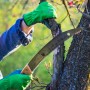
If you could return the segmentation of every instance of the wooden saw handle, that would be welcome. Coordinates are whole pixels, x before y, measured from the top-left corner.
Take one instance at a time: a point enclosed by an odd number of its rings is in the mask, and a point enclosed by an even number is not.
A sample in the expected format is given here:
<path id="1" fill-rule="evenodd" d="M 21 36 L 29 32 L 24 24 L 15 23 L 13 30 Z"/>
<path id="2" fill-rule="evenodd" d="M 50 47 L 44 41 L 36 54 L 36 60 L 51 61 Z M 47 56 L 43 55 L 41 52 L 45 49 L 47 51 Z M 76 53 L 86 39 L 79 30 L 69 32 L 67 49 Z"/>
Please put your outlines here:
<path id="1" fill-rule="evenodd" d="M 32 74 L 32 70 L 30 68 L 28 64 L 23 68 L 24 69 L 20 72 L 23 74 L 27 74 L 28 75 Z"/>

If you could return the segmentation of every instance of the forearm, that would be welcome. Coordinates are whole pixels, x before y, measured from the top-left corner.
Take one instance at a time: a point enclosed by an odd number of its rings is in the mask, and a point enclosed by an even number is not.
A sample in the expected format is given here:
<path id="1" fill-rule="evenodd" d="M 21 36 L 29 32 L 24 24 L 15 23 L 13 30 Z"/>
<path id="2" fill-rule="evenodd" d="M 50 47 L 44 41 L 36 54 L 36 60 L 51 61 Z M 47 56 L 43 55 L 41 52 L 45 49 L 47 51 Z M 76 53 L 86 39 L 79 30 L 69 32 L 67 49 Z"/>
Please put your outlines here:
<path id="1" fill-rule="evenodd" d="M 30 29 L 34 26 L 27 26 L 24 21 L 25 20 L 22 20 L 21 25 L 21 30 L 28 35 L 31 31 L 33 29 Z"/>
<path id="2" fill-rule="evenodd" d="M 27 45 L 29 42 L 24 33 L 28 34 L 27 33 L 29 32 L 26 32 L 26 28 L 27 29 L 30 27 L 26 27 L 23 23 L 23 19 L 18 19 L 20 20 L 17 20 L 15 24 L 8 30 L 3 33 L 0 38 L 0 60 L 3 59 L 4 56 L 13 51 L 22 44 L 25 45 Z"/>

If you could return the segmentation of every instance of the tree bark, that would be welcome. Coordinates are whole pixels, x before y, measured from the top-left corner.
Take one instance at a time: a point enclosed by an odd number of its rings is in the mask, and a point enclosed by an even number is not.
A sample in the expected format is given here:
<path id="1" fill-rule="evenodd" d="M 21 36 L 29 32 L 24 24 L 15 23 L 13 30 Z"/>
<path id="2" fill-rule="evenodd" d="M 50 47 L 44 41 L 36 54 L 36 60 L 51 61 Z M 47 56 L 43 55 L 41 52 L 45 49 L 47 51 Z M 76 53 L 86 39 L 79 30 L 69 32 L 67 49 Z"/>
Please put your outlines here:
<path id="1" fill-rule="evenodd" d="M 53 58 L 54 61 L 53 61 L 54 63 L 53 63 L 53 77 L 50 85 L 51 87 L 49 89 L 52 89 L 53 88 L 53 90 L 57 90 L 57 87 L 59 85 L 59 80 L 61 78 L 61 75 L 62 75 L 63 62 L 64 62 L 64 51 L 65 51 L 64 43 L 62 45 L 60 45 L 54 50 L 54 58 Z M 49 25 L 54 26 L 52 28 L 50 28 L 51 29 L 52 35 L 54 37 L 57 36 L 58 34 L 62 33 L 61 28 L 55 21 L 55 20 L 52 19 L 52 21 L 50 20 Z M 53 23 L 52 22 L 53 22 Z M 53 24 L 53 25 L 52 24 Z M 48 89 L 47 90 L 48 90 Z"/>
<path id="2" fill-rule="evenodd" d="M 87 90 L 87 82 L 89 73 L 90 57 L 90 29 L 89 25 L 90 23 L 90 19 L 87 18 L 83 15 L 79 24 L 78 27 L 82 27 L 83 29 L 84 30 L 80 33 L 74 36 L 66 59 L 64 63 L 63 60 L 64 60 L 63 58 L 63 54 L 64 56 L 63 51 L 64 53 L 63 49 L 63 45 L 56 48 L 58 49 L 55 50 L 54 57 L 54 66 L 53 64 L 54 70 L 52 80 L 51 85 L 50 83 L 50 88 L 47 90 Z M 87 9 L 85 9 L 85 14 L 86 12 L 89 16 L 90 14 L 90 0 L 88 0 Z"/>

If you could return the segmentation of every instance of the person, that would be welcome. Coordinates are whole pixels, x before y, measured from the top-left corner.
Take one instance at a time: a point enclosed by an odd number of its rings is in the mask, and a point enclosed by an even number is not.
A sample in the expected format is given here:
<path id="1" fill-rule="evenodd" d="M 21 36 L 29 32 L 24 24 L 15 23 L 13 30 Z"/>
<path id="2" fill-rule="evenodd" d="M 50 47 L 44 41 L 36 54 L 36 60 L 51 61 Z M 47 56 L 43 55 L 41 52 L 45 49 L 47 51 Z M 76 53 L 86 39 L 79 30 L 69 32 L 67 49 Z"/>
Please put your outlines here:
<path id="1" fill-rule="evenodd" d="M 55 9 L 51 4 L 45 1 L 41 3 L 40 3 L 36 9 L 31 12 L 27 13 L 23 15 L 23 18 L 17 20 L 15 24 L 8 30 L 3 33 L 0 37 L 0 61 L 3 61 L 3 58 L 10 53 L 11 53 L 17 49 L 21 44 L 25 46 L 29 44 L 32 40 L 32 36 L 31 33 L 32 35 L 31 31 L 33 30 L 33 25 L 37 23 L 42 23 L 43 20 L 50 18 L 55 18 L 57 17 Z M 29 82 L 30 84 L 31 79 L 31 75 L 20 74 L 21 71 L 19 70 L 17 70 L 15 71 L 9 75 L 5 77 L 0 80 L 0 90 L 22 90 L 26 87 Z"/>

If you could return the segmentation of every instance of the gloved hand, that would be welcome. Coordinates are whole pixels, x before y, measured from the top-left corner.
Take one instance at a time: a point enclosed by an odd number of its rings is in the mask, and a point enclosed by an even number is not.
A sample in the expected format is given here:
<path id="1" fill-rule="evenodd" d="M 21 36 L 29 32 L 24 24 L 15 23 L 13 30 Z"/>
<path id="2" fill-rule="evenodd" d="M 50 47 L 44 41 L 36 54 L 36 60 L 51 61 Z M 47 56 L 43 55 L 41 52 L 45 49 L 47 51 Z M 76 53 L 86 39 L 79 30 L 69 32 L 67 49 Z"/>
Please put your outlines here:
<path id="1" fill-rule="evenodd" d="M 29 75 L 19 74 L 18 75 L 19 71 L 18 72 L 16 71 L 14 72 L 8 76 L 3 79 L 0 80 L 0 90 L 23 90 L 23 88 L 24 88 L 29 84 L 31 80 L 31 76 Z M 16 74 L 15 75 L 15 73 L 16 73 Z"/>
<path id="2" fill-rule="evenodd" d="M 55 9 L 56 8 L 52 7 L 54 6 L 49 3 L 45 1 L 45 2 L 40 3 L 38 7 L 34 10 L 33 11 L 23 15 L 24 21 L 28 27 L 29 26 L 30 26 L 34 24 L 42 22 L 44 19 L 52 18 L 56 18 L 57 17 Z"/>

